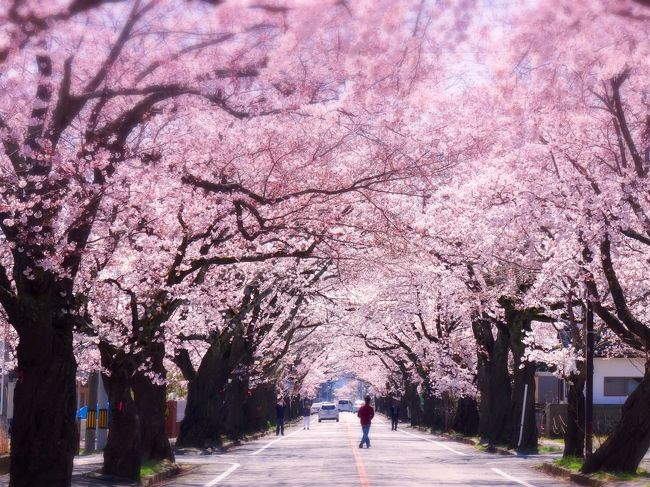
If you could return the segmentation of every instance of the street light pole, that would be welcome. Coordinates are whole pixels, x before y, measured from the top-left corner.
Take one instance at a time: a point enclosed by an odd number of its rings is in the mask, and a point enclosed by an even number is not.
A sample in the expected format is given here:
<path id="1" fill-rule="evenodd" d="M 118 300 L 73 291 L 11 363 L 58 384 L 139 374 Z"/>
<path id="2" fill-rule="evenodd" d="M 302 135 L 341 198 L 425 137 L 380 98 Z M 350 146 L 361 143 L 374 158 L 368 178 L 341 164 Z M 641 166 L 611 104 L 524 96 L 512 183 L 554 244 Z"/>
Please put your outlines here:
<path id="1" fill-rule="evenodd" d="M 6 321 L 4 325 L 4 330 L 2 344 L 2 361 L 0 381 L 0 416 L 3 420 L 7 419 L 5 412 L 5 396 L 4 392 L 5 382 L 5 364 L 6 350 L 7 330 L 8 324 Z"/>
<path id="2" fill-rule="evenodd" d="M 594 348 L 593 311 L 591 302 L 588 298 L 586 309 L 585 329 L 586 333 L 586 374 L 585 421 L 585 450 L 587 456 L 593 453 L 593 398 Z"/>

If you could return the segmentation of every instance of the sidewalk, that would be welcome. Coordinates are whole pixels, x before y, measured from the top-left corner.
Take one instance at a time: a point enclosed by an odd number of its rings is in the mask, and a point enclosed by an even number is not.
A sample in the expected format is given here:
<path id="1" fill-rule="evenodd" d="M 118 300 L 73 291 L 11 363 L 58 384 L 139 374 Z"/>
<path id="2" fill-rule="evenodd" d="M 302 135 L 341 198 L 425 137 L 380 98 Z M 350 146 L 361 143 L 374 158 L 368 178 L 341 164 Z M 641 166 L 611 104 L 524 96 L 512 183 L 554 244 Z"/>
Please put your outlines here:
<path id="1" fill-rule="evenodd" d="M 72 483 L 72 487 L 96 487 L 100 486 L 107 487 L 107 483 L 85 477 L 86 473 L 99 470 L 103 462 L 103 455 L 100 453 L 81 456 L 76 456 L 74 460 L 74 466 Z M 9 483 L 9 474 L 0 476 L 0 487 L 7 487 Z M 120 487 L 133 486 L 138 484 L 128 483 L 117 483 L 113 482 L 110 487 Z"/>

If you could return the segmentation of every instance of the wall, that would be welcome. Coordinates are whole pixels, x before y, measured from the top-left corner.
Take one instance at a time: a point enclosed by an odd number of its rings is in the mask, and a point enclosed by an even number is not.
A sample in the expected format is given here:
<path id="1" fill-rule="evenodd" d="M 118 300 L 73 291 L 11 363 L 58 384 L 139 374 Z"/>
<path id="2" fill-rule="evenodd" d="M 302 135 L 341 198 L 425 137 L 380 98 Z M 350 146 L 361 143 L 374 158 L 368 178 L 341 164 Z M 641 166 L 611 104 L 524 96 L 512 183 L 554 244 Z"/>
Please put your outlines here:
<path id="1" fill-rule="evenodd" d="M 541 433 L 549 437 L 563 437 L 567 427 L 568 408 L 568 404 L 546 404 L 542 417 L 538 419 L 538 426 L 542 428 Z M 621 405 L 612 405 L 594 404 L 593 415 L 594 420 L 593 427 L 595 435 L 609 435 L 620 419 L 621 415 Z"/>
<path id="2" fill-rule="evenodd" d="M 640 358 L 594 358 L 594 404 L 599 404 L 622 405 L 628 396 L 604 396 L 604 377 L 643 377 L 644 373 L 644 360 Z"/>

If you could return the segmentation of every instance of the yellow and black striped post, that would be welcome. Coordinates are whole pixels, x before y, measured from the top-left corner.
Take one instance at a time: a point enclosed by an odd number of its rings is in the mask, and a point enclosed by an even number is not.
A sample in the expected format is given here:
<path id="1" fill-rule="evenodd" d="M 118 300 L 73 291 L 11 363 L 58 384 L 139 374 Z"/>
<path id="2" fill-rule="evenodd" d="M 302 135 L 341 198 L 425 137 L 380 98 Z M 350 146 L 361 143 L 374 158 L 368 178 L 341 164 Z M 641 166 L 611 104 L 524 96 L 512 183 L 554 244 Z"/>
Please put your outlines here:
<path id="1" fill-rule="evenodd" d="M 99 409 L 98 425 L 99 429 L 108 429 L 108 409 Z"/>
<path id="2" fill-rule="evenodd" d="M 88 409 L 87 413 L 86 424 L 86 429 L 90 429 L 93 430 L 97 428 L 97 417 L 96 410 L 94 409 Z"/>

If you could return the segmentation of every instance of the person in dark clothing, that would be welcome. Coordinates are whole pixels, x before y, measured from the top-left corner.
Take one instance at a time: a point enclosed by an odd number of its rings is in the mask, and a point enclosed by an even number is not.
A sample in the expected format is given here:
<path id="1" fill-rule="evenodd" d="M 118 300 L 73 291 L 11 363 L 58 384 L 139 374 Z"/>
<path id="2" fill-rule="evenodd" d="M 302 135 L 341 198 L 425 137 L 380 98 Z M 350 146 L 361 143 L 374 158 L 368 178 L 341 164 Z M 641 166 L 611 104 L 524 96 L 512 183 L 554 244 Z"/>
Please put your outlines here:
<path id="1" fill-rule="evenodd" d="M 369 433 L 371 421 L 374 417 L 374 410 L 370 404 L 371 397 L 368 395 L 364 397 L 365 404 L 359 408 L 359 410 L 357 414 L 360 419 L 362 430 L 363 435 L 360 443 L 358 448 L 362 448 L 365 442 L 368 448 L 370 448 Z"/>
<path id="2" fill-rule="evenodd" d="M 310 402 L 306 399 L 303 403 L 303 416 L 304 420 L 303 429 L 305 429 L 309 430 L 310 428 L 310 421 L 311 411 Z"/>
<path id="3" fill-rule="evenodd" d="M 400 409 L 400 406 L 396 404 L 392 404 L 390 408 L 391 424 L 391 430 L 397 431 Z"/>
<path id="4" fill-rule="evenodd" d="M 276 404 L 276 436 L 280 435 L 284 436 L 284 419 L 286 404 L 282 396 L 278 396 L 278 400 Z"/>

